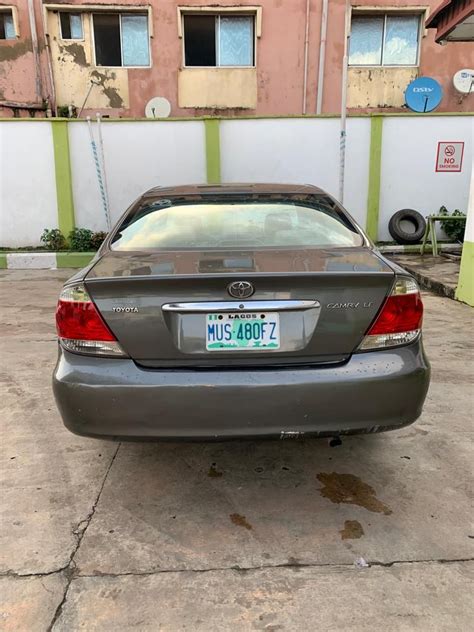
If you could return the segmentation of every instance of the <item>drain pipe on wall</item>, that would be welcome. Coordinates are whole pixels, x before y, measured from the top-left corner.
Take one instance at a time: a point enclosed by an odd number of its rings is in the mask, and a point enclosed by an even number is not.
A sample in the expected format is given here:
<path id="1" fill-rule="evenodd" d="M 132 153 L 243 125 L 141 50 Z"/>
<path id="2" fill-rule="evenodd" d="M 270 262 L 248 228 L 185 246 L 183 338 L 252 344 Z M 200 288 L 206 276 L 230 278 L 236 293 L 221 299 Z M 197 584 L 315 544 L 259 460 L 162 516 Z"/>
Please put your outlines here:
<path id="1" fill-rule="evenodd" d="M 37 30 L 33 0 L 28 0 L 28 7 L 30 27 L 34 60 L 35 70 L 35 90 L 38 101 L 43 101 L 42 84 L 40 64 Z"/>
<path id="2" fill-rule="evenodd" d="M 348 56 L 350 36 L 350 24 L 351 8 L 348 0 L 346 0 L 345 15 L 345 26 L 344 49 L 341 92 L 341 116 L 340 139 L 340 157 L 339 180 L 339 202 L 343 205 L 344 197 L 345 166 L 346 146 L 346 126 L 347 104 L 347 85 L 348 63 Z"/>
<path id="3" fill-rule="evenodd" d="M 304 49 L 304 66 L 303 89 L 303 100 L 302 111 L 303 115 L 306 114 L 307 106 L 307 90 L 308 68 L 308 60 L 309 38 L 309 28 L 310 6 L 310 0 L 306 0 L 305 32 Z"/>
<path id="4" fill-rule="evenodd" d="M 321 21 L 320 42 L 317 90 L 317 99 L 316 114 L 319 115 L 322 113 L 322 106 L 324 87 L 325 63 L 326 44 L 328 16 L 328 0 L 323 0 Z"/>
<path id="5" fill-rule="evenodd" d="M 52 115 L 55 116 L 57 115 L 56 104 L 56 93 L 52 65 L 52 55 L 50 43 L 50 38 L 48 30 L 47 21 L 47 9 L 43 6 L 41 15 L 43 31 L 46 49 L 46 55 L 48 71 L 48 75 L 50 86 L 50 100 L 49 106 L 51 110 Z"/>

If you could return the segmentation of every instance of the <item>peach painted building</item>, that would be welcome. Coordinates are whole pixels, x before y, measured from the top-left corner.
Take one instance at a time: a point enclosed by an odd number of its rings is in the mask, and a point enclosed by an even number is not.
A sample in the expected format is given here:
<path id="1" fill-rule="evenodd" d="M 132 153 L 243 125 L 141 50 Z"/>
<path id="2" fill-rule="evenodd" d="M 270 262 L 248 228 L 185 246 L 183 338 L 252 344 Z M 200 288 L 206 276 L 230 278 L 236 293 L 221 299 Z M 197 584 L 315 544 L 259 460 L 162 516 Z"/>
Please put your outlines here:
<path id="1" fill-rule="evenodd" d="M 448 50 L 435 43 L 434 29 L 425 30 L 425 22 L 440 0 L 352 0 L 346 12 L 346 0 L 240 0 L 187 0 L 120 0 L 0 0 L 0 116 L 67 114 L 68 109 L 83 116 L 92 113 L 124 117 L 144 117 L 146 103 L 155 96 L 168 100 L 171 116 L 220 115 L 269 115 L 336 114 L 340 112 L 346 41 L 347 45 L 347 103 L 350 111 L 399 111 L 404 108 L 404 89 L 417 76 L 430 76 L 441 82 L 444 96 L 438 112 L 474 111 L 472 94 L 461 99 L 452 86 L 454 72 L 473 65 L 473 43 L 451 43 Z"/>

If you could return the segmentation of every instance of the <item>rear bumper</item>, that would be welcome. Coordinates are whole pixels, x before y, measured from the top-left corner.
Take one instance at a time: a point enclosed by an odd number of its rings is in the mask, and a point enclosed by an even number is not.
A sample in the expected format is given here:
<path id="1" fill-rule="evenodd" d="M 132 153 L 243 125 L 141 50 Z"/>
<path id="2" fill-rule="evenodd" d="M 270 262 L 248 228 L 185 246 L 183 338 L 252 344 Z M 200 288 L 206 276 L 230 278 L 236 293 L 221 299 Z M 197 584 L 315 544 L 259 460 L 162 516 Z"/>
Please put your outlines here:
<path id="1" fill-rule="evenodd" d="M 373 432 L 398 428 L 414 422 L 420 415 L 429 384 L 430 369 L 420 341 L 409 346 L 391 350 L 356 354 L 344 365 L 321 368 L 293 368 L 246 370 L 148 370 L 137 367 L 130 359 L 91 358 L 70 353 L 61 349 L 53 378 L 54 394 L 65 425 L 75 434 L 120 439 L 154 438 L 167 439 L 215 439 L 274 436 L 293 437 L 305 434 L 328 435 Z"/>

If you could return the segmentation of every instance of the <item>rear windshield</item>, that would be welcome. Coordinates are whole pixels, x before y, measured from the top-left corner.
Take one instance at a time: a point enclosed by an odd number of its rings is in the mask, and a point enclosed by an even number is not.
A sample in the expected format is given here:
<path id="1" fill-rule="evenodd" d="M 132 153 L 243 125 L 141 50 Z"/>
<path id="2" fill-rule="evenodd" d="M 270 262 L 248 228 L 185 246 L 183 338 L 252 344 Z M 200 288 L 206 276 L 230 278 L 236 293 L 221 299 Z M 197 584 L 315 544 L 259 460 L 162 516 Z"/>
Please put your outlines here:
<path id="1" fill-rule="evenodd" d="M 200 201 L 186 202 L 160 199 L 132 211 L 115 234 L 112 243 L 112 250 L 152 250 L 297 247 L 343 247 L 360 246 L 363 242 L 361 235 L 345 214 L 332 199 L 324 196 L 311 196 L 311 200 L 303 202 L 295 200 L 267 201 L 256 200 L 242 201 Z"/>

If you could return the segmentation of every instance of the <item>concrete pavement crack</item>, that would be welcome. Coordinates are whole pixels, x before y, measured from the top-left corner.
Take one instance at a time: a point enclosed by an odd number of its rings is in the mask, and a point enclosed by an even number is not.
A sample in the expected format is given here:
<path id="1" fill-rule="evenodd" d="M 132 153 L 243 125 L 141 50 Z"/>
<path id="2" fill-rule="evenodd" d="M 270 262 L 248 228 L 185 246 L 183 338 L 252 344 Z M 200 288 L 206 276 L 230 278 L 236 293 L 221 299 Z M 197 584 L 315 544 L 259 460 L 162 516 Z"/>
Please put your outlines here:
<path id="1" fill-rule="evenodd" d="M 19 573 L 15 571 L 9 570 L 0 573 L 0 577 L 11 577 L 20 579 L 27 578 L 42 578 L 54 575 L 59 574 L 66 571 L 69 566 L 69 561 L 68 564 L 62 567 L 55 569 L 51 571 L 31 573 Z"/>
<path id="2" fill-rule="evenodd" d="M 121 446 L 121 443 L 119 443 L 108 466 L 104 476 L 97 495 L 91 509 L 85 518 L 80 521 L 73 533 L 76 538 L 76 545 L 71 553 L 68 564 L 64 568 L 57 572 L 64 572 L 67 579 L 62 598 L 56 609 L 51 622 L 46 631 L 51 632 L 60 616 L 67 599 L 68 592 L 74 577 L 75 561 L 75 557 L 81 545 L 84 536 L 93 518 L 107 479 L 116 457 Z"/>
<path id="3" fill-rule="evenodd" d="M 70 564 L 55 570 L 47 572 L 29 573 L 22 574 L 12 571 L 0 572 L 0 577 L 12 577 L 17 579 L 32 578 L 41 578 L 70 571 L 71 580 L 86 578 L 140 576 L 149 576 L 162 574 L 183 573 L 200 573 L 233 571 L 240 572 L 247 572 L 272 569 L 286 568 L 293 569 L 316 568 L 339 568 L 343 569 L 356 568 L 354 563 L 329 563 L 293 563 L 269 564 L 257 566 L 243 567 L 236 565 L 225 567 L 213 567 L 197 569 L 163 569 L 147 571 L 127 571 L 120 573 L 99 572 L 92 574 L 80 574 L 70 570 Z M 401 565 L 422 564 L 446 564 L 470 562 L 474 562 L 474 558 L 433 558 L 431 559 L 405 560 L 396 560 L 388 562 L 368 561 L 369 566 L 365 568 L 388 568 Z"/>
<path id="4" fill-rule="evenodd" d="M 76 574 L 73 579 L 86 578 L 116 577 L 137 576 L 149 576 L 162 574 L 183 573 L 198 573 L 219 572 L 234 571 L 242 573 L 256 571 L 274 569 L 283 569 L 326 568 L 338 568 L 345 569 L 365 570 L 365 568 L 361 569 L 357 569 L 354 563 L 283 563 L 281 564 L 266 564 L 258 566 L 246 567 L 235 566 L 223 567 L 214 567 L 198 569 L 163 569 L 152 571 L 133 571 L 118 573 Z M 401 565 L 422 564 L 445 564 L 469 562 L 473 562 L 474 558 L 458 558 L 448 559 L 440 558 L 438 559 L 402 560 L 397 560 L 389 562 L 368 561 L 369 567 L 366 569 L 375 568 L 388 568 Z"/>

